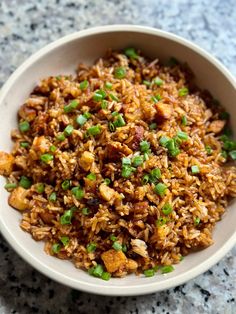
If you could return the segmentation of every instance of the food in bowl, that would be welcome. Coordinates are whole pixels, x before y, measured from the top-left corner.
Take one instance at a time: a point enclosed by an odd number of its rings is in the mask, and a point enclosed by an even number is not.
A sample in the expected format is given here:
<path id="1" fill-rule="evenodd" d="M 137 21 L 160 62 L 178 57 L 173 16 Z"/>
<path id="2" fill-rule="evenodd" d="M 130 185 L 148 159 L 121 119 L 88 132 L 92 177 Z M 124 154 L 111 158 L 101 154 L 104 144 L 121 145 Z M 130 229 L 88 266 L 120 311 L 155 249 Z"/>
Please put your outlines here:
<path id="1" fill-rule="evenodd" d="M 0 172 L 7 177 L 6 189 L 10 191 L 9 204 L 22 212 L 21 228 L 30 233 L 36 241 L 45 241 L 45 252 L 59 258 L 71 260 L 77 267 L 88 271 L 91 275 L 107 280 L 111 277 L 122 277 L 129 273 L 143 274 L 148 277 L 153 276 L 160 267 L 161 273 L 172 272 L 174 264 L 179 263 L 189 252 L 207 247 L 213 243 L 212 232 L 216 222 L 220 220 L 230 199 L 236 196 L 236 167 L 229 162 L 236 159 L 236 143 L 228 135 L 228 114 L 207 92 L 203 92 L 194 86 L 192 73 L 188 68 L 172 58 L 167 66 L 156 60 L 148 60 L 131 47 L 122 52 L 109 52 L 106 57 L 100 59 L 92 66 L 80 65 L 75 76 L 60 75 L 43 79 L 19 110 L 19 129 L 11 132 L 15 144 L 11 153 L 0 152 Z"/>

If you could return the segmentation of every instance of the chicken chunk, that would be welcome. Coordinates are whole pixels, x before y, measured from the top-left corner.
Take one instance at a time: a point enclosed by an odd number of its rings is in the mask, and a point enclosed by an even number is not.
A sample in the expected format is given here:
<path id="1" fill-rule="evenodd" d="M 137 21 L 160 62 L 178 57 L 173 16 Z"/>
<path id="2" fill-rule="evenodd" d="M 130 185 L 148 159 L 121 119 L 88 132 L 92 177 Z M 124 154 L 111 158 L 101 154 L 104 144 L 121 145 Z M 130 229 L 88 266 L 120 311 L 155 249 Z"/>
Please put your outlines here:
<path id="1" fill-rule="evenodd" d="M 29 121 L 29 122 L 34 120 L 36 116 L 36 110 L 33 109 L 28 107 L 25 103 L 19 110 L 19 116 L 25 120 Z"/>
<path id="2" fill-rule="evenodd" d="M 40 218 L 42 219 L 45 224 L 52 224 L 52 220 L 56 217 L 51 213 L 47 212 L 42 212 L 44 213 L 39 213 Z"/>
<path id="3" fill-rule="evenodd" d="M 133 271 L 137 269 L 138 267 L 138 266 L 137 262 L 131 259 L 128 259 L 127 261 L 127 265 L 126 266 L 128 270 Z"/>
<path id="4" fill-rule="evenodd" d="M 134 138 L 132 140 L 128 145 L 131 149 L 136 150 L 139 146 L 139 145 L 143 138 L 144 134 L 144 128 L 141 126 L 136 126 L 131 129 L 131 133 L 130 136 Z"/>
<path id="5" fill-rule="evenodd" d="M 108 272 L 113 273 L 117 271 L 121 268 L 125 267 L 126 263 L 127 263 L 127 259 L 125 255 L 122 251 L 117 251 L 113 249 L 111 249 L 107 251 L 103 253 L 102 253 L 101 257 L 103 261 Z"/>
<path id="6" fill-rule="evenodd" d="M 120 199 L 120 196 L 118 192 L 117 192 L 113 189 L 109 187 L 104 183 L 102 183 L 99 187 L 99 191 L 101 195 L 104 200 L 109 202 L 112 203 L 116 199 Z"/>
<path id="7" fill-rule="evenodd" d="M 224 120 L 216 120 L 212 122 L 211 122 L 208 129 L 209 132 L 218 133 L 222 131 L 225 125 L 226 121 Z"/>
<path id="8" fill-rule="evenodd" d="M 117 158 L 119 158 L 123 156 L 127 156 L 131 154 L 132 152 L 132 150 L 125 144 L 123 144 L 119 142 L 111 142 L 107 144 L 106 151 L 106 155 L 109 160 L 117 160 Z"/>
<path id="9" fill-rule="evenodd" d="M 9 205 L 21 211 L 24 210 L 26 210 L 29 206 L 29 202 L 27 198 L 26 197 L 29 191 L 21 187 L 18 187 L 12 191 L 9 197 L 8 201 Z"/>
<path id="10" fill-rule="evenodd" d="M 32 148 L 34 150 L 37 152 L 44 153 L 48 151 L 50 147 L 51 144 L 50 143 L 48 139 L 44 136 L 39 136 L 41 137 L 35 137 L 33 141 Z"/>
<path id="11" fill-rule="evenodd" d="M 16 156 L 15 159 L 15 165 L 20 168 L 22 169 L 26 169 L 27 167 L 27 157 L 25 156 L 19 155 L 21 156 Z"/>
<path id="12" fill-rule="evenodd" d="M 94 155 L 90 152 L 88 151 L 84 151 L 79 160 L 79 164 L 85 171 L 89 171 L 93 163 L 95 158 L 94 159 Z"/>
<path id="13" fill-rule="evenodd" d="M 145 242 L 143 240 L 137 239 L 132 239 L 131 242 L 132 247 L 134 252 L 143 257 L 148 258 L 147 246 Z"/>
<path id="14" fill-rule="evenodd" d="M 14 162 L 14 157 L 10 154 L 3 152 L 0 151 L 0 175 L 10 175 L 10 174 L 12 171 L 13 166 Z"/>
<path id="15" fill-rule="evenodd" d="M 171 116 L 173 111 L 172 108 L 173 107 L 169 104 L 167 104 L 160 102 L 156 103 L 155 106 L 157 111 L 156 115 L 156 119 L 159 121 L 167 120 L 170 119 Z"/>

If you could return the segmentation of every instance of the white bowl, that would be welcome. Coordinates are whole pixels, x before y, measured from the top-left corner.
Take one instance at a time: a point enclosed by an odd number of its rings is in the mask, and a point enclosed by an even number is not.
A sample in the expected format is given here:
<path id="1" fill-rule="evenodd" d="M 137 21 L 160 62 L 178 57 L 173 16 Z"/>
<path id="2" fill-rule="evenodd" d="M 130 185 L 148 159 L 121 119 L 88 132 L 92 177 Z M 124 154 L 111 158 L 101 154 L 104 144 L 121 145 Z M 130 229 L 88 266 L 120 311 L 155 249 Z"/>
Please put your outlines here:
<path id="1" fill-rule="evenodd" d="M 236 109 L 234 105 L 236 97 L 236 81 L 226 68 L 205 51 L 193 44 L 175 35 L 147 27 L 124 25 L 115 25 L 95 28 L 75 33 L 58 40 L 42 49 L 32 56 L 13 73 L 2 89 L 0 95 L 0 106 L 2 114 L 2 120 L 0 126 L 1 141 L 0 150 L 10 151 L 12 144 L 10 137 L 10 130 L 16 126 L 17 110 L 38 82 L 46 76 L 73 73 L 80 62 L 93 63 L 98 57 L 103 56 L 108 48 L 117 49 L 128 47 L 140 48 L 144 54 L 152 58 L 167 59 L 171 56 L 189 64 L 195 75 L 199 86 L 208 90 L 220 101 L 231 115 L 231 124 L 236 133 Z M 0 181 L 0 198 L 1 202 L 0 217 L 0 227 L 3 235 L 18 254 L 39 271 L 51 278 L 61 283 L 80 290 L 105 295 L 137 295 L 155 292 L 179 285 L 204 272 L 217 262 L 232 248 L 236 241 L 236 206 L 234 201 L 228 208 L 227 213 L 217 225 L 214 232 L 214 238 L 215 244 L 204 250 L 187 256 L 184 261 L 175 267 L 175 271 L 166 275 L 159 275 L 149 278 L 142 276 L 131 275 L 121 279 L 113 279 L 105 281 L 89 276 L 86 272 L 76 269 L 71 262 L 60 260 L 45 254 L 43 250 L 43 243 L 35 242 L 28 233 L 23 232 L 19 226 L 21 215 L 18 211 L 9 207 L 7 202 L 8 194 L 3 188 L 5 180 L 1 176 Z"/>

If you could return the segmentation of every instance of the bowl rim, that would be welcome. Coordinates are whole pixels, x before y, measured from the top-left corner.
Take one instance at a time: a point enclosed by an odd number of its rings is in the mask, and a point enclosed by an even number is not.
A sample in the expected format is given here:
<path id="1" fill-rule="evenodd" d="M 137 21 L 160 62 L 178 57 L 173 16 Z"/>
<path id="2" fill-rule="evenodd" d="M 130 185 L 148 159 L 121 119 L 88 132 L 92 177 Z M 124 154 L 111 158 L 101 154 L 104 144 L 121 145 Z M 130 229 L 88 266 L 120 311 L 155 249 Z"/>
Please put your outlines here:
<path id="1" fill-rule="evenodd" d="M 236 230 L 220 249 L 206 259 L 203 263 L 184 273 L 174 277 L 174 284 L 172 277 L 167 278 L 163 284 L 158 286 L 158 281 L 150 283 L 140 284 L 132 287 L 126 286 L 110 285 L 106 285 L 106 282 L 98 280 L 98 283 L 90 283 L 70 277 L 56 271 L 42 262 L 36 259 L 18 240 L 10 231 L 2 219 L 0 214 L 0 229 L 3 236 L 15 251 L 28 263 L 40 272 L 54 280 L 62 284 L 72 288 L 91 293 L 103 295 L 118 296 L 130 296 L 147 294 L 165 290 L 182 284 L 206 271 L 220 260 L 226 254 L 230 251 L 236 243 Z M 175 34 L 154 28 L 145 26 L 124 24 L 108 25 L 90 28 L 85 30 L 75 32 L 65 36 L 53 42 L 48 44 L 32 55 L 17 68 L 5 83 L 0 91 L 0 105 L 17 78 L 33 63 L 52 50 L 71 41 L 92 35 L 115 32 L 130 32 L 154 35 L 168 39 L 189 48 L 199 54 L 220 71 L 233 86 L 236 90 L 236 80 L 229 70 L 214 57 L 209 53 L 195 44 Z"/>

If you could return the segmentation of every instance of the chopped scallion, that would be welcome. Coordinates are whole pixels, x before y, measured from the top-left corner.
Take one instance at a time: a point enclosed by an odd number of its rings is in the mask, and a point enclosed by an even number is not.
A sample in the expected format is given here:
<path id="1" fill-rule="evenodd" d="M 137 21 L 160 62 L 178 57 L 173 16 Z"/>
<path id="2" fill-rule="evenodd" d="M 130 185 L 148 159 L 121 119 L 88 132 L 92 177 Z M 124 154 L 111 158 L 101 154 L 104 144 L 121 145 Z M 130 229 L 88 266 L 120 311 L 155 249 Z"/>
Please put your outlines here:
<path id="1" fill-rule="evenodd" d="M 17 187 L 17 184 L 15 183 L 8 183 L 4 185 L 4 187 L 6 190 L 10 189 L 8 190 L 13 189 Z"/>
<path id="2" fill-rule="evenodd" d="M 126 75 L 126 71 L 124 67 L 119 67 L 115 69 L 114 74 L 115 78 L 120 79 L 124 78 Z"/>
<path id="3" fill-rule="evenodd" d="M 68 245 L 70 240 L 68 236 L 62 236 L 60 239 L 61 243 L 62 241 L 63 246 L 67 246 Z"/>
<path id="4" fill-rule="evenodd" d="M 169 215 L 173 210 L 173 208 L 171 204 L 167 203 L 162 207 L 162 211 L 164 215 Z"/>
<path id="5" fill-rule="evenodd" d="M 111 274 L 108 272 L 103 272 L 101 276 L 101 279 L 108 281 L 111 277 Z"/>
<path id="6" fill-rule="evenodd" d="M 182 116 L 181 122 L 183 126 L 186 126 L 187 124 L 187 117 L 186 116 Z"/>
<path id="7" fill-rule="evenodd" d="M 121 127 L 126 125 L 126 123 L 122 115 L 123 114 L 118 114 L 116 117 L 116 119 L 113 124 L 114 124 L 115 127 Z"/>
<path id="8" fill-rule="evenodd" d="M 45 189 L 45 185 L 42 183 L 38 183 L 36 187 L 37 192 L 40 194 L 42 194 L 43 193 Z"/>
<path id="9" fill-rule="evenodd" d="M 56 192 L 52 192 L 49 196 L 49 201 L 55 202 L 57 198 Z"/>
<path id="10" fill-rule="evenodd" d="M 198 174 L 200 171 L 199 167 L 197 165 L 193 165 L 192 167 L 191 165 L 191 170 L 192 174 Z"/>
<path id="11" fill-rule="evenodd" d="M 71 101 L 68 105 L 64 106 L 64 111 L 65 113 L 69 113 L 78 107 L 79 103 L 77 100 L 72 100 L 74 101 Z"/>
<path id="12" fill-rule="evenodd" d="M 153 80 L 153 83 L 158 86 L 161 86 L 163 84 L 163 80 L 161 78 L 157 77 Z"/>
<path id="13" fill-rule="evenodd" d="M 66 179 L 68 180 L 64 180 L 61 185 L 62 189 L 64 190 L 68 190 L 70 188 L 70 184 L 71 184 L 70 180 Z"/>
<path id="14" fill-rule="evenodd" d="M 182 88 L 180 89 L 178 94 L 180 94 L 178 95 L 182 97 L 188 95 L 189 91 L 187 87 Z"/>
<path id="15" fill-rule="evenodd" d="M 72 125 L 67 125 L 65 129 L 64 130 L 65 137 L 66 135 L 67 137 L 71 135 L 74 129 Z"/>
<path id="16" fill-rule="evenodd" d="M 157 123 L 151 123 L 149 126 L 150 131 L 151 130 L 153 130 L 157 129 Z"/>
<path id="17" fill-rule="evenodd" d="M 121 244 L 117 241 L 115 241 L 112 246 L 116 251 L 121 251 L 122 249 L 122 244 Z"/>
<path id="18" fill-rule="evenodd" d="M 76 209 L 76 207 L 72 207 L 71 209 L 65 211 L 63 215 L 60 218 L 60 223 L 63 225 L 67 224 L 71 224 L 71 220 L 73 216 L 73 214 Z"/>
<path id="19" fill-rule="evenodd" d="M 53 152 L 55 152 L 57 148 L 56 146 L 52 145 L 50 147 L 50 151 Z"/>
<path id="20" fill-rule="evenodd" d="M 105 184 L 108 185 L 112 182 L 111 181 L 109 178 L 105 178 L 104 181 Z"/>
<path id="21" fill-rule="evenodd" d="M 119 98 L 114 94 L 109 94 L 110 98 L 114 101 L 119 102 Z"/>
<path id="22" fill-rule="evenodd" d="M 19 125 L 19 130 L 22 132 L 26 132 L 30 130 L 30 126 L 29 122 L 25 120 L 25 121 L 20 122 Z"/>
<path id="23" fill-rule="evenodd" d="M 148 270 L 144 270 L 144 275 L 147 277 L 151 277 L 155 275 L 155 270 L 153 269 L 146 269 Z"/>
<path id="24" fill-rule="evenodd" d="M 93 242 L 92 242 L 88 244 L 86 248 L 88 253 L 94 252 L 96 250 L 97 246 L 97 244 Z"/>
<path id="25" fill-rule="evenodd" d="M 166 217 L 160 217 L 156 222 L 156 226 L 159 227 L 160 227 L 166 224 L 168 220 Z"/>
<path id="26" fill-rule="evenodd" d="M 147 86 L 150 86 L 151 84 L 151 82 L 146 80 L 143 80 L 143 84 Z"/>
<path id="27" fill-rule="evenodd" d="M 82 214 L 86 216 L 89 215 L 90 212 L 88 208 L 87 209 L 86 207 L 82 209 Z"/>
<path id="28" fill-rule="evenodd" d="M 101 133 L 101 129 L 100 125 L 96 125 L 91 127 L 87 130 L 87 133 L 92 136 L 96 136 L 100 134 Z"/>
<path id="29" fill-rule="evenodd" d="M 89 84 L 87 80 L 85 80 L 81 82 L 80 85 L 80 89 L 83 90 L 88 88 Z"/>
<path id="30" fill-rule="evenodd" d="M 79 186 L 75 187 L 74 186 L 71 190 L 72 194 L 74 195 L 76 199 L 80 200 L 84 197 L 84 193 L 83 189 Z"/>
<path id="31" fill-rule="evenodd" d="M 61 245 L 58 243 L 56 243 L 52 245 L 52 252 L 56 254 L 60 252 L 61 248 Z"/>
<path id="32" fill-rule="evenodd" d="M 138 54 L 136 52 L 134 48 L 128 48 L 124 50 L 125 55 L 131 59 L 136 59 L 138 58 Z"/>
<path id="33" fill-rule="evenodd" d="M 144 140 L 140 142 L 140 148 L 141 152 L 145 153 L 146 151 L 147 153 L 150 148 L 150 143 L 147 141 Z"/>
<path id="34" fill-rule="evenodd" d="M 108 123 L 108 127 L 110 131 L 110 132 L 114 132 L 116 129 L 115 125 L 113 124 L 115 123 L 110 122 Z"/>
<path id="35" fill-rule="evenodd" d="M 29 189 L 31 187 L 32 183 L 30 179 L 25 176 L 21 176 L 19 183 L 19 186 L 24 187 L 22 188 Z"/>
<path id="36" fill-rule="evenodd" d="M 62 132 L 61 134 L 57 135 L 56 139 L 59 141 L 64 141 L 65 140 L 65 136 Z"/>
<path id="37" fill-rule="evenodd" d="M 169 273 L 173 271 L 174 269 L 175 268 L 171 265 L 168 265 L 161 267 L 161 269 L 160 269 L 162 274 Z"/>
<path id="38" fill-rule="evenodd" d="M 229 156 L 234 160 L 236 160 L 236 150 L 233 150 L 229 152 Z"/>
<path id="39" fill-rule="evenodd" d="M 113 83 L 107 82 L 105 84 L 105 88 L 111 90 L 113 85 L 111 84 Z"/>
<path id="40" fill-rule="evenodd" d="M 92 173 L 91 173 L 87 175 L 87 178 L 92 181 L 96 180 L 96 174 Z"/>
<path id="41" fill-rule="evenodd" d="M 184 141 L 188 139 L 188 134 L 182 131 L 178 131 L 177 133 L 177 137 L 182 140 L 184 140 Z"/>
<path id="42" fill-rule="evenodd" d="M 147 174 L 145 174 L 142 179 L 142 184 L 144 184 L 144 185 L 148 183 L 149 181 L 149 175 Z"/>
<path id="43" fill-rule="evenodd" d="M 208 144 L 207 146 L 206 144 L 205 149 L 207 153 L 207 155 L 211 155 L 213 150 L 212 149 Z"/>
<path id="44" fill-rule="evenodd" d="M 100 89 L 100 90 L 95 91 L 94 96 L 93 94 L 93 99 L 97 102 L 98 102 L 106 98 L 106 93 L 105 91 Z"/>
<path id="45" fill-rule="evenodd" d="M 167 186 L 163 183 L 158 183 L 155 187 L 154 189 L 155 193 L 162 197 L 166 194 L 167 188 Z"/>
<path id="46" fill-rule="evenodd" d="M 21 141 L 20 146 L 24 148 L 28 148 L 29 147 L 29 143 L 27 142 L 22 142 Z"/>
<path id="47" fill-rule="evenodd" d="M 137 167 L 143 164 L 143 157 L 141 156 L 136 156 L 132 159 L 132 163 L 134 167 Z"/>

